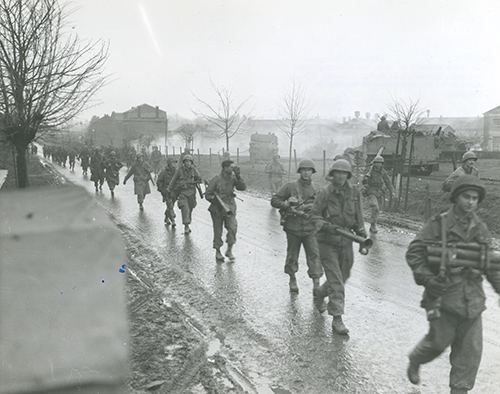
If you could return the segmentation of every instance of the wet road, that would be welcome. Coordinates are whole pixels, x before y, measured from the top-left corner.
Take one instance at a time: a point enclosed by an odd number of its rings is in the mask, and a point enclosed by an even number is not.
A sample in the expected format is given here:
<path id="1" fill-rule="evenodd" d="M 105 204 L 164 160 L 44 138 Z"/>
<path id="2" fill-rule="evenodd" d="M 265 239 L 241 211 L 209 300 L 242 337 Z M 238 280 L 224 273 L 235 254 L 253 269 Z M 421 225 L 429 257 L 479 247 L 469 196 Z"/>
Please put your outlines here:
<path id="1" fill-rule="evenodd" d="M 377 234 L 375 244 L 368 257 L 356 254 L 351 277 L 347 285 L 345 321 L 351 332 L 348 338 L 331 334 L 331 317 L 314 310 L 312 302 L 312 284 L 306 273 L 306 265 L 302 254 L 298 279 L 300 293 L 292 296 L 288 290 L 288 277 L 282 272 L 286 246 L 285 235 L 279 225 L 279 213 L 270 207 L 269 202 L 246 193 L 238 193 L 245 200 L 238 203 L 239 234 L 235 251 L 236 263 L 216 264 L 213 254 L 211 222 L 206 201 L 199 201 L 194 213 L 193 232 L 188 236 L 183 235 L 179 212 L 176 208 L 178 231 L 163 226 L 163 207 L 160 194 L 156 192 L 146 197 L 144 213 L 139 212 L 131 179 L 126 186 L 117 186 L 115 200 L 111 200 L 106 184 L 96 198 L 121 222 L 141 233 L 146 246 L 164 258 L 166 263 L 179 266 L 183 270 L 192 274 L 200 286 L 223 305 L 225 316 L 231 316 L 249 329 L 243 333 L 234 324 L 219 328 L 234 349 L 235 356 L 241 359 L 244 370 L 255 380 L 261 380 L 277 392 L 312 393 L 346 392 L 355 393 L 448 393 L 448 354 L 421 369 L 422 385 L 417 387 L 408 383 L 405 374 L 407 354 L 428 329 L 424 313 L 419 306 L 422 289 L 415 285 L 404 259 L 406 248 L 414 234 L 407 231 L 384 228 Z M 497 299 L 489 284 L 485 284 L 488 310 L 483 314 L 484 328 L 484 344 L 483 359 L 474 393 L 500 393 L 500 310 Z M 80 167 L 74 173 L 55 167 L 72 182 L 85 187 L 93 194 L 93 184 L 82 177 Z M 245 342 L 247 331 L 255 335 L 257 345 L 254 349 L 237 352 L 238 342 Z"/>

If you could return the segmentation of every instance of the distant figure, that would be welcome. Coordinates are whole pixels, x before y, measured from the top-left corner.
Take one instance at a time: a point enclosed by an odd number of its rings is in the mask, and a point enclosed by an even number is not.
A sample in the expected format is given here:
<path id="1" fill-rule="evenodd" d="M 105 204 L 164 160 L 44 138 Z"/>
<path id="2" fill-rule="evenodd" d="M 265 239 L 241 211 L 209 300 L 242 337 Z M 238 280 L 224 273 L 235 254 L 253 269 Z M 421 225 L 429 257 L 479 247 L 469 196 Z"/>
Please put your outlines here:
<path id="1" fill-rule="evenodd" d="M 100 189 L 102 192 L 102 186 L 105 179 L 105 175 L 104 160 L 99 149 L 95 148 L 94 152 L 90 160 L 90 164 L 91 176 L 90 180 L 94 183 L 96 194 Z"/>
<path id="2" fill-rule="evenodd" d="M 134 194 L 137 195 L 137 201 L 139 205 L 139 208 L 142 212 L 143 208 L 143 203 L 146 195 L 151 193 L 149 185 L 150 180 L 154 185 L 154 181 L 151 177 L 151 170 L 149 166 L 145 161 L 143 154 L 139 154 L 136 156 L 136 160 L 128 172 L 124 180 L 123 184 L 125 185 L 128 179 L 133 175 L 134 187 Z"/>
<path id="3" fill-rule="evenodd" d="M 163 200 L 166 204 L 166 209 L 164 215 L 164 222 L 167 226 L 171 224 L 173 228 L 176 226 L 175 219 L 174 205 L 176 200 L 176 195 L 172 192 L 168 192 L 168 187 L 176 171 L 176 167 L 174 164 L 175 162 L 173 158 L 169 157 L 167 160 L 165 168 L 159 173 L 157 180 L 157 189 L 162 195 Z"/>
<path id="4" fill-rule="evenodd" d="M 465 152 L 462 158 L 462 165 L 459 167 L 451 174 L 448 177 L 444 182 L 442 186 L 443 191 L 450 192 L 453 184 L 455 180 L 464 175 L 471 175 L 479 178 L 479 172 L 475 165 L 478 159 L 476 154 L 472 151 L 467 151 L 469 152 Z"/>
<path id="5" fill-rule="evenodd" d="M 119 171 L 123 165 L 119 160 L 118 162 L 117 156 L 115 151 L 111 151 L 108 159 L 105 163 L 105 177 L 109 188 L 111 193 L 111 197 L 114 198 L 114 190 L 115 186 L 119 184 Z"/>
<path id="6" fill-rule="evenodd" d="M 153 150 L 151 154 L 151 158 L 150 159 L 154 174 L 156 179 L 160 170 L 162 158 L 162 155 L 157 146 L 153 146 Z"/>
<path id="7" fill-rule="evenodd" d="M 71 171 L 74 172 L 75 162 L 76 158 L 76 154 L 73 148 L 70 148 L 68 153 L 69 165 Z"/>
<path id="8" fill-rule="evenodd" d="M 268 174 L 271 192 L 273 195 L 279 191 L 282 185 L 282 180 L 283 176 L 286 172 L 282 165 L 279 161 L 280 157 L 279 155 L 274 155 L 272 161 L 266 165 L 265 170 L 266 174 Z"/>
<path id="9" fill-rule="evenodd" d="M 386 118 L 386 116 L 382 116 L 380 120 L 377 125 L 377 131 L 386 132 L 390 131 L 390 127 L 388 122 Z"/>
<path id="10" fill-rule="evenodd" d="M 80 162 L 82 169 L 83 175 L 87 175 L 89 164 L 90 159 L 90 155 L 88 150 L 87 147 L 84 147 L 81 151 L 79 155 Z"/>

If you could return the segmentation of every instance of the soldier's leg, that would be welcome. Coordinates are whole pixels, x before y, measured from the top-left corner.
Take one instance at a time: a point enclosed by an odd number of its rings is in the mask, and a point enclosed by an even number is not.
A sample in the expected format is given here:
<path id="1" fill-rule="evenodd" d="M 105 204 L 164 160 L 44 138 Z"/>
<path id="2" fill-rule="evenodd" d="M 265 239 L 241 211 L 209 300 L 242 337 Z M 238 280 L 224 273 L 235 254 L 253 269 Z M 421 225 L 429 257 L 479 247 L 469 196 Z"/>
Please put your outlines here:
<path id="1" fill-rule="evenodd" d="M 188 201 L 186 196 L 181 194 L 178 198 L 178 207 L 181 211 L 182 219 L 182 221 L 184 225 L 188 225 L 191 223 L 190 216 L 190 209 Z"/>
<path id="2" fill-rule="evenodd" d="M 353 249 L 352 244 L 349 246 L 342 247 L 339 252 L 339 263 L 341 271 L 344 285 L 350 276 L 350 273 L 353 265 L 354 259 Z"/>
<path id="3" fill-rule="evenodd" d="M 450 380 L 450 388 L 458 393 L 465 392 L 472 389 L 474 385 L 480 363 L 482 354 L 482 320 L 480 315 L 476 318 L 472 319 L 465 319 L 460 322 L 456 331 L 455 339 L 451 345 L 450 361 L 451 365 Z"/>
<path id="4" fill-rule="evenodd" d="M 196 198 L 196 194 L 195 194 L 188 196 L 189 214 L 189 223 L 191 223 L 192 219 L 192 212 L 196 206 L 197 204 Z"/>
<path id="5" fill-rule="evenodd" d="M 226 215 L 224 218 L 224 226 L 227 232 L 226 237 L 226 242 L 228 246 L 233 246 L 236 242 L 236 237 L 238 225 L 236 217 L 236 215 L 232 214 L 234 215 Z"/>
<path id="6" fill-rule="evenodd" d="M 345 292 L 344 287 L 344 282 L 342 270 L 340 266 L 339 255 L 339 250 L 326 243 L 319 243 L 320 258 L 327 280 L 327 281 L 320 286 L 317 293 L 319 296 L 324 297 L 328 296 L 329 299 L 327 309 L 329 314 L 334 316 L 343 315 L 344 313 L 344 296 Z"/>
<path id="7" fill-rule="evenodd" d="M 287 252 L 285 264 L 284 268 L 284 272 L 289 275 L 294 275 L 298 270 L 298 261 L 302 239 L 298 236 L 292 233 L 287 231 L 286 233 L 287 241 Z"/>
<path id="8" fill-rule="evenodd" d="M 222 215 L 215 212 L 210 212 L 212 220 L 213 228 L 213 248 L 216 249 L 220 249 L 223 245 L 222 237 L 223 227 L 223 217 Z"/>
<path id="9" fill-rule="evenodd" d="M 373 194 L 368 195 L 368 202 L 371 212 L 370 221 L 371 226 L 369 231 L 376 232 L 376 227 L 378 219 L 379 213 L 379 206 L 377 197 Z"/>
<path id="10" fill-rule="evenodd" d="M 308 267 L 308 276 L 312 279 L 319 279 L 323 274 L 323 270 L 320 259 L 318 242 L 315 234 L 311 234 L 302 238 L 302 241 L 304 248 L 306 256 L 306 260 Z"/>
<path id="11" fill-rule="evenodd" d="M 459 320 L 457 316 L 442 310 L 440 317 L 429 322 L 429 330 L 425 337 L 421 340 L 409 355 L 410 361 L 418 365 L 428 363 L 436 358 L 449 346 L 455 341 L 456 328 Z"/>

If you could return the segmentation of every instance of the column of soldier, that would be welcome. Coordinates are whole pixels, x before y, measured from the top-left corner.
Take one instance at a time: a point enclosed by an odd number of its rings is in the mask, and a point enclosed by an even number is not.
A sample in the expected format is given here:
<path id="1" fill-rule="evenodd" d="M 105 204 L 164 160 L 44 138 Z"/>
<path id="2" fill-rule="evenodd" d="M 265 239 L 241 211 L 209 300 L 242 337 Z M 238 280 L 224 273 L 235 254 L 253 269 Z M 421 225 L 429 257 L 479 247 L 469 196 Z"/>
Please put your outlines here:
<path id="1" fill-rule="evenodd" d="M 491 283 L 495 291 L 500 294 L 500 255 L 490 249 L 491 238 L 486 226 L 476 213 L 479 203 L 484 200 L 486 191 L 479 178 L 479 173 L 475 165 L 478 157 L 472 152 L 466 152 L 462 159 L 462 165 L 443 182 L 443 191 L 449 192 L 450 206 L 448 210 L 432 218 L 410 244 L 406 256 L 407 262 L 413 273 L 415 282 L 425 288 L 422 305 L 426 310 L 429 323 L 429 332 L 410 353 L 406 377 L 414 384 L 420 384 L 420 366 L 435 359 L 451 346 L 450 391 L 455 394 L 466 393 L 473 388 L 480 362 L 482 349 L 481 313 L 485 308 L 485 298 L 482 283 L 483 276 Z M 312 178 L 316 171 L 314 161 L 302 160 L 298 165 L 296 181 L 281 185 L 281 179 L 285 172 L 277 155 L 266 167 L 272 193 L 271 206 L 280 210 L 281 224 L 286 234 L 287 250 L 284 271 L 289 277 L 289 292 L 298 293 L 299 289 L 296 277 L 300 248 L 304 247 L 309 276 L 312 280 L 314 305 L 320 313 L 327 311 L 332 317 L 332 329 L 335 334 L 346 335 L 349 331 L 342 318 L 345 311 L 345 287 L 354 261 L 353 242 L 359 243 L 361 253 L 366 254 L 373 242 L 367 238 L 362 212 L 361 193 L 351 182 L 354 151 L 349 149 L 335 158 L 326 178 L 328 184 L 318 191 L 313 187 Z M 174 204 L 176 200 L 181 211 L 185 235 L 190 233 L 191 214 L 196 204 L 196 192 L 211 202 L 209 210 L 213 221 L 213 245 L 216 262 L 225 261 L 221 252 L 223 227 L 227 229 L 225 256 L 231 261 L 235 260 L 233 253 L 237 230 L 235 190 L 245 190 L 246 186 L 238 167 L 226 156 L 221 163 L 221 172 L 209 182 L 204 193 L 200 190 L 201 177 L 189 152 L 185 151 L 177 166 L 171 157 L 157 177 L 157 187 L 166 205 L 165 224 L 175 226 Z M 376 155 L 362 181 L 362 193 L 371 209 L 369 233 L 376 234 L 378 217 L 385 196 L 384 187 L 392 195 L 393 190 L 389 177 L 383 166 L 384 158 Z M 141 210 L 146 193 L 150 193 L 149 183 L 152 169 L 142 152 L 131 165 L 124 182 L 134 176 L 134 190 Z M 103 171 L 112 192 L 118 182 L 118 171 L 121 165 L 112 151 Z M 102 162 L 95 151 L 90 161 L 90 167 L 97 191 L 102 185 L 97 163 Z M 79 154 L 85 172 L 85 154 Z M 159 162 L 152 161 L 157 174 Z M 327 281 L 319 283 L 324 272 Z"/>

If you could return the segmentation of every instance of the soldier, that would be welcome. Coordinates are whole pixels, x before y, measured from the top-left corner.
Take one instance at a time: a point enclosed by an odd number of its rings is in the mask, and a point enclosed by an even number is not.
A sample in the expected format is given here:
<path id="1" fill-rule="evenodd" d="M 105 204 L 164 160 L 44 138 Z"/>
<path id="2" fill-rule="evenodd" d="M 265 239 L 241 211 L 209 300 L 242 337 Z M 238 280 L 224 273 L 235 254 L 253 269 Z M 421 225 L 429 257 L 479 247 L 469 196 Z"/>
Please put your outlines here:
<path id="1" fill-rule="evenodd" d="M 482 245 L 490 243 L 490 235 L 486 226 L 475 213 L 479 204 L 485 198 L 485 189 L 478 178 L 470 175 L 464 175 L 454 182 L 450 197 L 452 204 L 447 211 L 432 218 L 409 245 L 406 255 L 407 262 L 412 270 L 416 284 L 421 285 L 425 287 L 421 306 L 426 309 L 429 322 L 429 331 L 409 355 L 408 378 L 414 384 L 420 384 L 419 367 L 439 357 L 444 350 L 451 346 L 450 362 L 451 366 L 449 385 L 453 394 L 466 393 L 473 388 L 481 359 L 482 347 L 482 329 L 481 314 L 485 308 L 485 296 L 482 284 L 482 277 L 484 273 L 498 295 L 500 292 L 500 272 L 491 270 L 481 271 L 473 268 L 459 267 L 447 267 L 442 271 L 440 266 L 430 265 L 427 256 L 426 241 L 445 244 L 463 242 Z"/>
<path id="2" fill-rule="evenodd" d="M 316 192 L 312 184 L 312 175 L 316 172 L 314 163 L 310 160 L 301 160 L 297 171 L 300 175 L 298 180 L 284 185 L 271 199 L 271 205 L 275 208 L 279 208 L 282 216 L 282 224 L 287 237 L 287 254 L 285 263 L 284 272 L 289 275 L 289 288 L 291 292 L 299 292 L 295 274 L 298 270 L 298 260 L 301 246 L 303 246 L 305 251 L 308 268 L 308 275 L 312 280 L 314 289 L 319 288 L 319 281 L 323 273 L 319 256 L 319 249 L 316 237 L 316 228 L 311 219 L 310 213 Z"/>
<path id="3" fill-rule="evenodd" d="M 464 175 L 471 175 L 479 178 L 479 172 L 475 165 L 478 158 L 476 154 L 472 150 L 464 153 L 462 157 L 462 165 L 459 167 L 451 174 L 448 177 L 444 182 L 442 186 L 443 191 L 450 192 L 453 184 L 455 180 Z"/>
<path id="4" fill-rule="evenodd" d="M 153 146 L 153 150 L 151 154 L 151 158 L 150 158 L 154 174 L 156 179 L 160 170 L 162 158 L 162 155 L 158 148 L 158 146 Z"/>
<path id="5" fill-rule="evenodd" d="M 98 148 L 95 148 L 94 152 L 90 160 L 90 164 L 91 176 L 90 180 L 94 182 L 95 189 L 96 193 L 100 190 L 102 191 L 102 186 L 104 182 L 105 177 L 104 160 Z"/>
<path id="6" fill-rule="evenodd" d="M 151 176 L 151 169 L 146 162 L 143 154 L 139 154 L 136 156 L 136 160 L 129 170 L 123 182 L 124 186 L 128 180 L 133 174 L 134 188 L 134 194 L 137 195 L 137 201 L 139 205 L 140 210 L 143 211 L 143 203 L 146 195 L 150 193 L 149 180 L 154 186 L 154 182 Z"/>
<path id="7" fill-rule="evenodd" d="M 193 157 L 188 154 L 183 156 L 182 166 L 178 167 L 167 189 L 169 193 L 174 193 L 177 197 L 178 207 L 181 211 L 183 224 L 184 224 L 184 234 L 192 233 L 190 228 L 192 211 L 197 206 L 196 197 L 196 192 L 197 188 L 201 182 L 201 178 L 197 170 L 194 166 Z"/>
<path id="8" fill-rule="evenodd" d="M 276 154 L 273 156 L 272 161 L 266 165 L 265 170 L 266 174 L 268 174 L 270 185 L 271 193 L 274 194 L 278 192 L 282 185 L 282 177 L 286 172 L 283 167 L 281 163 L 279 162 L 280 156 Z"/>
<path id="9" fill-rule="evenodd" d="M 230 261 L 234 261 L 235 258 L 232 252 L 232 248 L 236 241 L 237 226 L 236 211 L 236 206 L 234 190 L 242 191 L 246 189 L 246 185 L 240 175 L 240 168 L 234 165 L 233 160 L 227 159 L 221 163 L 222 167 L 221 173 L 213 178 L 209 183 L 204 197 L 211 202 L 209 209 L 212 218 L 214 238 L 213 239 L 213 247 L 216 251 L 216 261 L 225 261 L 220 250 L 223 244 L 222 238 L 223 224 L 227 232 L 226 239 L 227 247 L 225 255 Z"/>
<path id="10" fill-rule="evenodd" d="M 372 162 L 372 164 L 368 172 L 363 179 L 362 183 L 363 185 L 363 194 L 367 197 L 369 206 L 371 210 L 370 227 L 370 233 L 378 233 L 377 225 L 378 219 L 380 211 L 383 206 L 385 198 L 384 188 L 384 184 L 391 197 L 393 194 L 393 188 L 389 176 L 383 167 L 384 161 L 383 157 L 377 155 Z"/>
<path id="11" fill-rule="evenodd" d="M 75 162 L 76 156 L 75 152 L 73 148 L 70 148 L 68 152 L 69 166 L 71 171 L 74 172 Z"/>
<path id="12" fill-rule="evenodd" d="M 89 165 L 90 155 L 88 150 L 87 147 L 84 147 L 81 151 L 79 155 L 80 162 L 82 169 L 82 171 L 83 175 L 87 175 Z"/>
<path id="13" fill-rule="evenodd" d="M 345 295 L 345 284 L 350 275 L 353 262 L 353 241 L 336 233 L 336 228 L 340 227 L 355 232 L 358 236 L 366 237 L 360 201 L 359 191 L 350 184 L 349 180 L 352 175 L 352 168 L 348 161 L 340 159 L 333 163 L 329 171 L 328 177 L 330 184 L 318 192 L 314 201 L 312 212 L 313 220 L 318 230 L 317 236 L 321 261 L 327 280 L 314 293 L 317 302 L 317 306 L 320 311 L 324 310 L 322 306 L 324 298 L 329 297 L 327 309 L 329 314 L 333 316 L 332 327 L 334 332 L 345 335 L 349 332 L 342 319 L 344 313 Z"/>
<path id="14" fill-rule="evenodd" d="M 109 188 L 111 193 L 111 197 L 114 198 L 114 187 L 120 183 L 119 178 L 119 171 L 123 165 L 119 160 L 118 162 L 117 156 L 115 151 L 111 151 L 109 159 L 105 163 L 105 177 Z"/>
<path id="15" fill-rule="evenodd" d="M 157 189 L 162 195 L 163 200 L 166 204 L 165 216 L 164 221 L 167 226 L 171 224 L 173 228 L 176 226 L 175 219 L 176 216 L 174 210 L 174 206 L 176 198 L 174 194 L 167 191 L 168 187 L 175 173 L 176 169 L 175 162 L 173 158 L 167 158 L 166 167 L 159 173 L 157 180 Z"/>
<path id="16" fill-rule="evenodd" d="M 386 116 L 382 116 L 380 120 L 377 125 L 377 131 L 386 132 L 390 131 L 390 127 L 388 122 L 386 118 Z"/>

